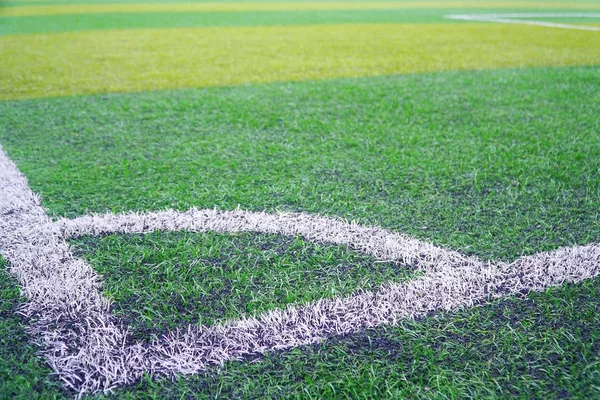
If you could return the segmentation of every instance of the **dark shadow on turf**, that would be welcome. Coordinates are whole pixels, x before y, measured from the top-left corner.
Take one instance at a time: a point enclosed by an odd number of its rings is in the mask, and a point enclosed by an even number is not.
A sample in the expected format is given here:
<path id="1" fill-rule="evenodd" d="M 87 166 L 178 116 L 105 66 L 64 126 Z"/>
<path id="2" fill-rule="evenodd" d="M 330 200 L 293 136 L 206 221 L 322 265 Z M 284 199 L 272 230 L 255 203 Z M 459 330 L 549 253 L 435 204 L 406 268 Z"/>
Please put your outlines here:
<path id="1" fill-rule="evenodd" d="M 401 282 L 418 276 L 410 266 L 392 262 L 381 262 L 343 246 L 309 242 L 299 237 L 288 237 L 272 234 L 240 233 L 236 234 L 173 232 L 156 232 L 147 234 L 88 237 L 73 240 L 75 254 L 87 260 L 103 278 L 104 292 L 114 300 L 113 312 L 130 329 L 133 339 L 146 341 L 163 335 L 171 329 L 192 324 L 210 325 L 229 319 L 237 319 L 244 315 L 251 315 L 293 304 L 300 304 L 331 297 L 349 295 L 358 290 L 372 290 L 387 282 Z"/>

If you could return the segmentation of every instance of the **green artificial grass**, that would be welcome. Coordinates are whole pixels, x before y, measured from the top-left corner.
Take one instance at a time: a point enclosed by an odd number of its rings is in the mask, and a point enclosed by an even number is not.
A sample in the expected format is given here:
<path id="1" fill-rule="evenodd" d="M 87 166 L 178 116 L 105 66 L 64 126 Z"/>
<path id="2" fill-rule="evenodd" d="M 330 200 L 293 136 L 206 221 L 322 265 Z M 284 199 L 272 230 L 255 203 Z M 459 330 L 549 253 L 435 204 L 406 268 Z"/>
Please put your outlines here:
<path id="1" fill-rule="evenodd" d="M 539 12 L 539 9 L 500 10 L 496 9 L 466 9 L 416 9 L 368 10 L 304 11 L 240 12 L 209 12 L 187 13 L 178 12 L 148 13 L 98 14 L 2 17 L 0 10 L 0 35 L 43 33 L 105 29 L 159 28 L 238 26 L 300 25 L 319 24 L 374 23 L 469 23 L 465 21 L 445 19 L 444 15 L 455 14 L 529 12 Z M 565 22 L 569 21 L 590 22 L 596 19 L 584 18 L 560 18 Z M 568 10 L 552 10 L 552 12 L 568 12 Z"/>
<path id="2" fill-rule="evenodd" d="M 128 322 L 135 337 L 146 339 L 183 324 L 198 324 L 211 325 L 217 322 L 284 307 L 290 304 L 302 304 L 324 298 L 348 295 L 359 289 L 372 290 L 387 282 L 400 282 L 412 277 L 416 274 L 400 265 L 379 262 L 345 247 L 311 243 L 298 238 L 252 233 L 231 234 L 213 233 L 157 233 L 152 234 L 93 237 L 86 237 L 73 241 L 76 253 L 86 259 L 103 278 L 105 295 L 115 300 L 113 311 Z"/>
<path id="3" fill-rule="evenodd" d="M 28 6 L 33 5 L 64 5 L 87 4 L 107 4 L 106 0 L 5 0 L 0 5 L 0 7 Z M 306 2 L 306 0 L 185 0 L 178 3 L 248 3 L 257 2 L 262 3 L 271 2 L 276 2 L 280 3 L 287 2 Z M 522 0 L 522 3 L 531 3 L 532 6 L 543 4 L 562 3 L 567 2 L 573 4 L 579 4 L 594 3 L 598 0 Z M 148 4 L 165 3 L 165 0 L 115 0 L 110 3 L 129 4 L 133 4 L 137 3 Z M 386 1 L 391 3 L 414 2 L 414 0 L 378 0 L 379 2 Z M 324 2 L 332 3 L 339 2 L 348 2 L 349 0 L 324 0 Z M 494 3 L 510 2 L 514 2 L 514 0 L 495 0 Z M 360 0 L 350 0 L 360 2 Z M 425 0 L 424 3 L 428 2 Z"/>
<path id="4" fill-rule="evenodd" d="M 209 12 L 187 13 L 178 12 L 164 13 L 143 13 L 99 14 L 2 17 L 0 12 L 0 35 L 92 30 L 98 29 L 163 28 L 213 26 L 252 26 L 351 23 L 391 23 L 414 22 L 446 22 L 455 23 L 460 21 L 449 20 L 444 18 L 444 14 L 468 12 L 464 10 L 453 10 L 426 9 L 422 10 L 367 10 L 305 11 L 241 12 Z"/>
<path id="5" fill-rule="evenodd" d="M 106 29 L 161 28 L 244 26 L 297 25 L 324 24 L 370 23 L 470 23 L 466 21 L 446 19 L 445 15 L 456 14 L 480 14 L 493 13 L 539 13 L 540 9 L 466 9 L 408 9 L 372 10 L 303 11 L 239 12 L 209 12 L 187 13 L 178 12 L 148 13 L 97 14 L 3 17 L 0 10 L 0 35 L 44 33 Z M 542 20 L 556 20 L 562 22 L 591 22 L 599 20 L 591 18 L 561 17 L 563 18 L 546 18 Z M 568 12 L 573 10 L 565 9 L 563 10 L 552 10 L 553 13 Z"/>
<path id="6" fill-rule="evenodd" d="M 600 280 L 596 279 L 575 285 L 569 285 L 519 299 L 501 300 L 485 306 L 453 313 L 444 313 L 416 322 L 404 321 L 400 327 L 384 327 L 330 340 L 318 345 L 303 347 L 286 352 L 276 352 L 259 359 L 227 363 L 223 369 L 212 368 L 205 373 L 176 380 L 144 381 L 108 395 L 88 396 L 92 399 L 209 398 L 338 398 L 343 397 L 364 398 L 597 398 L 600 394 Z M 14 313 L 23 300 L 18 295 L 14 280 L 0 269 L 0 291 L 3 301 L 0 307 L 0 399 L 66 399 L 74 395 L 64 390 L 41 359 L 35 357 L 35 350 L 24 331 L 22 320 Z"/>
<path id="7" fill-rule="evenodd" d="M 205 207 L 306 211 L 339 216 L 400 231 L 466 253 L 486 258 L 511 260 L 523 254 L 599 241 L 600 171 L 600 71 L 598 67 L 464 72 L 225 88 L 5 102 L 0 103 L 0 143 L 25 174 L 53 216 L 77 216 L 93 212 Z M 109 394 L 89 398 L 269 398 L 599 398 L 600 390 L 600 278 L 519 298 L 506 299 L 483 306 L 331 339 L 322 344 L 266 355 L 170 382 L 147 380 Z M 319 296 L 332 288 L 345 293 L 360 285 L 373 285 L 398 273 L 397 266 L 377 263 L 342 247 L 318 245 L 266 235 L 160 233 L 76 239 L 76 250 L 105 276 L 105 290 L 115 298 L 115 312 L 128 317 L 138 337 L 196 320 L 204 323 Z M 23 300 L 1 264 L 0 279 L 0 398 L 70 398 L 36 352 L 16 311 Z M 344 280 L 329 279 L 340 264 L 351 266 Z M 192 306 L 192 298 L 208 291 L 206 302 Z M 293 285 L 300 278 L 308 284 L 306 294 Z M 262 296 L 257 303 L 243 297 L 252 291 Z M 250 280 L 249 268 L 256 268 L 260 283 Z M 183 294 L 182 300 L 168 298 L 167 292 Z"/>
<path id="8" fill-rule="evenodd" d="M 88 4 L 107 4 L 106 0 L 6 0 L 0 3 L 0 8 L 5 7 L 40 5 L 65 5 Z M 305 2 L 308 0 L 184 0 L 177 3 L 256 3 L 279 2 L 277 3 L 290 2 Z M 596 3 L 596 0 L 572 0 L 568 1 L 562 0 L 522 0 L 523 3 L 531 3 L 533 6 L 541 4 L 563 3 L 568 2 L 574 4 Z M 137 3 L 148 4 L 165 3 L 165 0 L 115 0 L 110 3 L 129 4 L 133 4 Z M 391 3 L 414 2 L 414 0 L 379 0 L 379 2 L 387 1 Z M 338 2 L 349 2 L 349 0 L 325 0 L 323 2 L 333 3 Z M 514 2 L 514 0 L 495 0 L 494 3 L 510 2 Z M 359 2 L 362 0 L 350 0 Z"/>
<path id="9" fill-rule="evenodd" d="M 205 398 L 410 398 L 426 399 L 435 398 L 463 399 L 528 398 L 598 398 L 600 391 L 600 311 L 598 304 L 600 293 L 600 280 L 596 279 L 577 285 L 568 285 L 522 299 L 501 300 L 483 307 L 447 314 L 442 314 L 416 322 L 404 322 L 398 327 L 385 327 L 329 340 L 325 343 L 267 355 L 264 359 L 229 363 L 221 370 L 216 369 L 171 383 L 166 381 L 144 382 L 102 398 Z"/>
<path id="10" fill-rule="evenodd" d="M 43 196 L 45 206 L 53 216 L 77 216 L 93 212 L 201 208 L 302 211 L 337 216 L 398 231 L 485 258 L 510 260 L 524 254 L 598 240 L 600 233 L 599 131 L 600 69 L 591 68 L 533 69 L 448 73 L 249 86 L 225 88 L 6 102 L 1 103 L 0 143 L 28 177 L 33 190 Z"/>

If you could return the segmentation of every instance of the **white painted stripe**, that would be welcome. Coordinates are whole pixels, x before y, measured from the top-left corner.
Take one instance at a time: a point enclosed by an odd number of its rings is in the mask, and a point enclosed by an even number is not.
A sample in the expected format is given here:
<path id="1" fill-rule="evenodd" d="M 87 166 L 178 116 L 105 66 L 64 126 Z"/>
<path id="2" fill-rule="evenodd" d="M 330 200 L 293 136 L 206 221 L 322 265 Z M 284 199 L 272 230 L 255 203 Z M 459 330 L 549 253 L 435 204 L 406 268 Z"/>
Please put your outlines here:
<path id="1" fill-rule="evenodd" d="M 438 310 L 450 310 L 482 303 L 493 298 L 542 290 L 568 281 L 575 282 L 600 274 L 600 245 L 588 245 L 541 254 L 520 259 L 510 264 L 484 264 L 457 266 L 448 265 L 444 269 L 427 274 L 421 279 L 407 283 L 385 286 L 374 292 L 367 292 L 348 297 L 321 301 L 301 307 L 292 307 L 267 313 L 261 316 L 208 328 L 192 327 L 185 331 L 171 333 L 162 343 L 155 343 L 151 350 L 152 363 L 158 370 L 171 368 L 188 373 L 200 372 L 208 365 L 276 349 L 283 349 L 316 342 L 330 336 L 350 333 L 357 330 L 387 324 L 396 324 L 399 320 L 420 318 Z"/>
<path id="2" fill-rule="evenodd" d="M 483 22 L 489 22 L 511 24 L 518 24 L 539 26 L 556 28 L 582 30 L 587 31 L 600 31 L 600 27 L 593 26 L 579 25 L 524 19 L 525 18 L 600 18 L 600 13 L 504 13 L 502 14 L 474 14 L 448 15 L 444 17 L 450 19 Z"/>
<path id="3" fill-rule="evenodd" d="M 17 277 L 28 299 L 24 313 L 31 318 L 31 331 L 39 340 L 49 363 L 68 386 L 82 393 L 109 389 L 136 381 L 145 373 L 166 376 L 199 372 L 212 365 L 254 354 L 311 343 L 329 337 L 383 324 L 393 324 L 404 318 L 420 318 L 432 312 L 479 304 L 489 299 L 519 293 L 543 290 L 547 287 L 594 277 L 600 274 L 600 246 L 595 244 L 564 249 L 519 259 L 512 263 L 487 263 L 385 230 L 350 224 L 334 219 L 302 214 L 271 214 L 236 211 L 194 210 L 184 213 L 170 211 L 142 214 L 92 216 L 52 222 L 41 207 L 39 200 L 28 187 L 26 179 L 0 149 L 0 253 L 9 263 L 11 272 Z M 223 232 L 255 231 L 304 236 L 308 239 L 348 245 L 375 256 L 408 262 L 424 270 L 423 278 L 406 283 L 385 285 L 373 292 L 360 292 L 350 296 L 300 305 L 210 327 L 192 326 L 172 332 L 148 345 L 131 339 L 125 327 L 110 312 L 109 303 L 100 293 L 99 278 L 88 264 L 74 257 L 65 241 L 67 237 L 87 234 L 126 233 L 182 229 L 197 231 L 215 230 Z"/>
<path id="4" fill-rule="evenodd" d="M 88 264 L 73 255 L 63 236 L 41 206 L 39 198 L 29 189 L 26 179 L 0 148 L 0 254 L 9 264 L 10 271 L 19 280 L 22 292 L 28 300 L 21 312 L 31 319 L 30 331 L 41 346 L 46 360 L 68 387 L 81 392 L 88 391 L 107 390 L 117 385 L 131 382 L 140 375 L 133 376 L 129 373 L 138 366 L 144 350 L 134 345 L 124 346 L 127 342 L 127 333 L 109 312 L 110 302 L 100 294 L 100 278 Z"/>
<path id="5" fill-rule="evenodd" d="M 348 246 L 380 260 L 396 261 L 424 270 L 435 270 L 449 264 L 455 265 L 479 262 L 466 257 L 457 252 L 440 248 L 428 243 L 380 228 L 363 226 L 338 219 L 302 213 L 283 213 L 273 214 L 240 210 L 230 211 L 192 209 L 186 212 L 168 211 L 146 213 L 112 214 L 85 216 L 73 219 L 61 219 L 55 223 L 64 236 L 69 238 L 87 235 L 98 235 L 114 233 L 145 233 L 157 231 L 178 231 L 182 230 L 196 232 L 212 231 L 221 232 L 250 232 L 280 234 L 287 236 L 301 236 L 310 241 L 322 242 Z"/>

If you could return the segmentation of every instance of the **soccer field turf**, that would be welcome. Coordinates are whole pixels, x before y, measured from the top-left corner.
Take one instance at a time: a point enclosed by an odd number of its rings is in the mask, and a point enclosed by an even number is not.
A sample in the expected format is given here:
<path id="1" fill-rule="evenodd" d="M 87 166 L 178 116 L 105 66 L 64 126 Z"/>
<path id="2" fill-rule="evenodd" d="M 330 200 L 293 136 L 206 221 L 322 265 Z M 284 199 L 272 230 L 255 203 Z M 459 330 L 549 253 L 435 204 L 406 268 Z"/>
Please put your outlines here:
<path id="1" fill-rule="evenodd" d="M 195 1 L 172 3 L 157 1 L 14 0 L 0 3 L 0 307 L 0 398 L 72 398 L 82 391 L 90 398 L 600 398 L 600 126 L 600 4 L 596 1 Z M 29 189 L 41 197 L 41 209 Z"/>

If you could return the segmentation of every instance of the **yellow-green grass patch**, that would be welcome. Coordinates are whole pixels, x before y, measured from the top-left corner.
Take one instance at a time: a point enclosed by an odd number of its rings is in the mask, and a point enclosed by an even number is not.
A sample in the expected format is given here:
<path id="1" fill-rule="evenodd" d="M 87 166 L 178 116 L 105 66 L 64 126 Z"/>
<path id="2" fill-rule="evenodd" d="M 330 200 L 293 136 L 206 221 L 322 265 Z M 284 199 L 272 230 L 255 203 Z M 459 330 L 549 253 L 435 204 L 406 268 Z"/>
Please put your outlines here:
<path id="1" fill-rule="evenodd" d="M 105 13 L 160 12 L 205 12 L 242 11 L 279 11 L 302 10 L 362 10 L 385 9 L 445 8 L 496 8 L 503 9 L 530 8 L 534 5 L 541 9 L 600 9 L 600 3 L 556 2 L 542 2 L 536 3 L 517 1 L 490 2 L 482 1 L 431 1 L 423 2 L 415 1 L 401 2 L 379 1 L 368 2 L 364 1 L 349 1 L 327 2 L 309 1 L 305 2 L 218 2 L 196 3 L 139 3 L 135 4 L 127 3 L 95 4 L 28 5 L 4 7 L 0 9 L 0 15 L 5 16 L 48 15 Z"/>
<path id="2" fill-rule="evenodd" d="M 600 33 L 517 25 L 475 23 L 471 24 L 372 24 L 219 28 L 153 29 L 76 32 L 49 34 L 4 36 L 0 41 L 0 100 L 116 92 L 127 92 L 179 88 L 218 86 L 277 81 L 295 81 L 345 77 L 375 76 L 434 71 L 514 67 L 590 65 L 600 64 Z"/>

